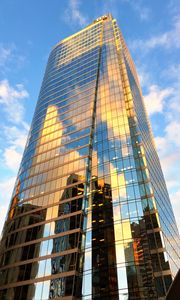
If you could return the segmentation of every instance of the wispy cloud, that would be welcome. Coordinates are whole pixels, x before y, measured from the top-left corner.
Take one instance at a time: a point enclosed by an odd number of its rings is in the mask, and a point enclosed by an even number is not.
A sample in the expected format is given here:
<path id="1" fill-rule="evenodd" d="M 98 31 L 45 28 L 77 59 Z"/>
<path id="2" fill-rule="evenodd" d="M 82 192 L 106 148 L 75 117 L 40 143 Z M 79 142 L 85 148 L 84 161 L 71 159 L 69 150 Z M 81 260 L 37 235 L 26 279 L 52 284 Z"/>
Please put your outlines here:
<path id="1" fill-rule="evenodd" d="M 0 81 L 0 103 L 2 108 L 6 113 L 6 114 L 8 121 L 10 121 L 14 123 L 20 123 L 23 121 L 24 113 L 24 107 L 21 101 L 29 96 L 28 92 L 27 91 L 22 84 L 18 84 L 17 83 L 15 87 L 13 87 L 9 84 L 8 80 L 4 80 Z"/>
<path id="2" fill-rule="evenodd" d="M 174 92 L 168 104 L 168 118 L 171 122 L 171 120 L 175 120 L 179 121 L 180 109 L 180 101 L 179 103 L 180 95 L 180 64 L 177 63 L 176 65 L 173 64 L 166 68 L 166 69 L 163 74 L 163 78 L 169 79 L 170 83 L 174 90 Z"/>
<path id="3" fill-rule="evenodd" d="M 0 44 L 0 67 L 4 67 L 7 63 L 10 58 L 10 57 L 12 53 L 12 48 L 10 47 L 5 46 L 2 44 Z"/>
<path id="4" fill-rule="evenodd" d="M 68 6 L 65 12 L 65 18 L 64 18 L 67 23 L 71 25 L 76 24 L 82 26 L 83 26 L 87 25 L 88 21 L 87 17 L 81 12 L 80 7 L 82 2 L 78 0 L 70 0 L 68 4 Z"/>
<path id="5" fill-rule="evenodd" d="M 169 0 L 168 3 L 167 9 L 169 14 L 173 16 L 176 15 L 178 15 L 180 12 L 179 0 Z"/>
<path id="6" fill-rule="evenodd" d="M 3 151 L 2 152 L 2 156 L 3 162 L 6 167 L 12 171 L 16 173 L 20 163 L 22 155 L 25 145 L 27 139 L 28 129 L 29 129 L 27 125 L 23 126 L 21 124 L 21 127 L 19 128 L 15 126 L 10 127 L 4 126 L 2 129 L 3 133 L 6 138 L 6 145 Z"/>
<path id="7" fill-rule="evenodd" d="M 149 8 L 144 5 L 144 4 L 145 3 L 140 0 L 135 0 L 137 1 L 131 0 L 120 0 L 123 1 L 121 2 L 128 3 L 131 7 L 138 15 L 142 21 L 148 20 L 150 18 L 151 12 Z"/>
<path id="8" fill-rule="evenodd" d="M 15 44 L 13 43 L 7 45 L 7 44 L 0 43 L 0 73 L 4 75 L 5 74 L 10 71 L 13 72 L 23 66 L 26 60 L 26 57 L 20 53 Z"/>
<path id="9" fill-rule="evenodd" d="M 2 129 L 4 133 L 7 138 L 7 142 L 11 145 L 20 148 L 24 148 L 25 144 L 26 137 L 29 130 L 29 125 L 26 123 L 24 123 L 23 126 L 21 124 L 20 128 L 19 128 L 15 126 L 3 126 Z"/>
<path id="10" fill-rule="evenodd" d="M 1 231 L 8 205 L 11 195 L 15 179 L 15 174 L 17 174 L 18 169 L 24 148 L 26 142 L 29 126 L 25 120 L 25 110 L 23 100 L 29 96 L 27 91 L 22 84 L 17 84 L 14 86 L 10 85 L 9 80 L 2 80 L 0 83 L 0 89 L 1 121 L 1 125 L 0 138 L 3 143 L 1 143 L 0 148 L 1 155 L 0 160 L 0 168 L 5 169 L 6 179 L 0 181 L 0 192 L 1 190 L 0 201 L 1 205 L 0 210 L 0 231 Z"/>
<path id="11" fill-rule="evenodd" d="M 3 178 L 0 182 L 0 234 L 1 232 L 8 207 L 15 180 L 15 175 L 17 172 L 24 148 L 25 142 L 27 137 L 28 125 L 25 121 L 25 116 L 24 99 L 28 98 L 29 95 L 23 84 L 17 84 L 12 86 L 8 80 L 5 79 L 0 81 L 0 108 L 1 106 L 0 115 L 1 122 L 0 141 L 1 139 L 0 148 L 0 166 L 1 174 L 3 171 Z M 6 44 L 0 43 L 0 75 L 6 78 L 9 74 L 17 72 L 24 64 L 26 60 L 25 56 L 22 55 L 14 43 Z"/>
<path id="12" fill-rule="evenodd" d="M 141 64 L 141 65 L 137 67 L 137 71 L 138 77 L 140 84 L 141 88 L 148 86 L 152 85 L 151 84 L 150 78 L 150 74 L 146 71 L 146 66 L 145 66 Z"/>
<path id="13" fill-rule="evenodd" d="M 174 91 L 173 88 L 170 88 L 160 89 L 160 87 L 156 85 L 151 85 L 149 88 L 149 93 L 144 96 L 144 99 L 147 110 L 150 116 L 151 115 L 155 113 L 161 113 L 163 110 L 165 101 L 169 96 L 173 94 Z"/>
<path id="14" fill-rule="evenodd" d="M 24 120 L 24 112 L 25 112 L 23 100 L 28 97 L 28 93 L 22 84 L 18 84 L 13 87 L 7 80 L 2 80 L 4 81 L 0 81 L 0 102 L 2 110 L 6 113 L 2 114 L 1 127 L 0 137 L 3 142 L 0 147 L 1 153 L 1 162 L 5 167 L 11 171 L 16 172 L 20 162 L 22 154 L 25 144 L 29 127 L 29 126 Z M 6 126 L 2 125 L 6 122 Z"/>
<path id="15" fill-rule="evenodd" d="M 8 147 L 10 148 L 6 148 L 3 155 L 4 161 L 6 166 L 10 169 L 14 171 L 15 170 L 17 170 L 20 163 L 21 158 L 21 154 L 13 147 Z"/>
<path id="16" fill-rule="evenodd" d="M 132 41 L 129 43 L 129 47 L 133 50 L 144 49 L 142 50 L 146 53 L 149 50 L 153 49 L 157 47 L 163 47 L 169 49 L 173 47 L 178 48 L 180 48 L 180 20 L 179 16 L 176 16 L 174 19 L 172 26 L 172 29 L 168 31 L 149 37 L 147 40 L 142 40 L 140 39 Z"/>
<path id="17" fill-rule="evenodd" d="M 173 136 L 169 133 L 168 129 L 174 129 L 174 124 L 168 124 L 168 125 L 165 129 L 165 135 L 163 136 L 159 136 L 155 137 L 155 143 L 159 154 L 162 167 L 166 180 L 167 185 L 169 189 L 171 192 L 178 187 L 179 187 L 179 182 L 178 177 L 180 166 L 180 147 L 179 142 L 175 138 L 179 136 L 173 135 Z M 176 129 L 178 126 L 178 130 L 180 128 L 180 124 L 176 124 Z M 177 135 L 179 135 L 178 132 Z"/>
<path id="18" fill-rule="evenodd" d="M 166 128 L 165 131 L 168 138 L 168 142 L 169 140 L 170 142 L 175 144 L 175 145 L 180 147 L 180 122 L 174 121 L 173 121 L 169 123 Z"/>

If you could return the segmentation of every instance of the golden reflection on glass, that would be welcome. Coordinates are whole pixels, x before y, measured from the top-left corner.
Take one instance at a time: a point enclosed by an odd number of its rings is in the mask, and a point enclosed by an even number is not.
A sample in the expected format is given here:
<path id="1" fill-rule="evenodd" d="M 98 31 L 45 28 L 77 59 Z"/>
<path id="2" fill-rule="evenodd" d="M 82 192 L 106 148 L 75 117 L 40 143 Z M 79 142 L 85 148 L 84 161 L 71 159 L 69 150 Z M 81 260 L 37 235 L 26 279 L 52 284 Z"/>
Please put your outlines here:
<path id="1" fill-rule="evenodd" d="M 55 138 L 58 138 L 58 145 L 62 144 L 61 143 L 62 132 L 63 132 L 62 128 L 62 124 L 59 119 L 58 111 L 58 107 L 57 107 L 53 105 L 49 105 L 51 106 L 48 106 L 44 122 L 41 137 L 39 143 L 40 145 L 48 142 L 50 147 L 53 147 L 53 144 L 49 143 L 53 140 L 54 140 L 54 135 L 52 134 L 56 133 Z M 41 151 L 41 146 L 40 146 L 37 151 L 37 153 L 40 153 Z M 49 121 L 51 121 L 50 125 L 49 126 Z"/>
<path id="2" fill-rule="evenodd" d="M 50 58 L 47 72 L 51 71 L 45 79 L 40 96 L 40 103 L 35 114 L 36 125 L 33 130 L 32 143 L 28 149 L 22 176 L 18 178 L 9 213 L 6 230 L 7 236 L 2 243 L 7 252 L 3 258 L 3 266 L 11 262 L 12 266 L 6 276 L 3 275 L 2 284 L 41 278 L 42 282 L 35 282 L 26 290 L 24 285 L 7 290 L 7 298 L 16 291 L 17 299 L 29 298 L 34 300 L 73 297 L 86 300 L 92 299 L 110 299 L 117 300 L 158 298 L 154 281 L 160 290 L 160 295 L 164 296 L 168 288 L 167 276 L 171 277 L 168 258 L 166 256 L 164 238 L 160 228 L 164 226 L 160 221 L 157 202 L 158 196 L 153 196 L 156 180 L 152 186 L 151 158 L 146 154 L 153 149 L 151 141 L 145 137 L 148 132 L 141 102 L 141 93 L 134 67 L 122 37 L 115 22 L 109 16 L 96 22 L 69 38 L 65 39 L 55 47 Z M 40 260 L 24 264 L 25 260 L 42 257 Z M 169 246 L 177 247 L 173 241 L 168 241 Z M 52 276 L 46 282 L 44 276 Z M 66 276 L 66 272 L 71 272 L 71 276 Z M 48 260 L 41 256 L 49 255 Z M 23 212 L 23 218 L 17 218 Z M 158 190 L 161 194 L 161 184 Z"/>
<path id="3" fill-rule="evenodd" d="M 125 186 L 125 180 L 124 173 L 118 174 L 118 178 L 117 176 L 118 182 L 118 186 Z"/>
<path id="4" fill-rule="evenodd" d="M 123 240 L 123 234 L 122 227 L 122 223 L 117 223 L 119 224 L 114 224 L 115 239 L 115 241 L 119 241 Z"/>
<path id="5" fill-rule="evenodd" d="M 18 194 L 19 192 L 20 187 L 20 183 L 19 181 L 16 189 L 15 195 L 12 200 L 11 205 L 11 207 L 9 211 L 8 218 L 8 219 L 12 219 L 14 215 L 15 211 L 15 207 L 19 200 Z"/>
<path id="6" fill-rule="evenodd" d="M 124 221 L 122 222 L 123 234 L 124 240 L 129 239 L 133 238 L 132 237 L 130 223 L 129 221 Z"/>
<path id="7" fill-rule="evenodd" d="M 56 66 L 57 68 L 61 67 L 62 64 L 66 64 L 70 62 L 72 60 L 83 55 L 83 54 L 88 52 L 98 46 L 99 46 L 100 39 L 100 35 L 99 35 L 95 37 L 93 33 L 89 30 L 90 31 L 89 32 L 86 30 L 83 31 L 82 29 L 81 34 L 80 36 L 79 33 L 73 35 L 70 39 L 68 38 L 67 38 L 62 41 L 63 43 L 64 50 L 65 54 L 63 59 L 59 59 Z M 91 26 L 89 26 L 89 28 L 90 30 Z M 86 39 L 86 42 L 83 40 Z M 83 33 L 84 31 L 84 35 L 83 37 Z"/>

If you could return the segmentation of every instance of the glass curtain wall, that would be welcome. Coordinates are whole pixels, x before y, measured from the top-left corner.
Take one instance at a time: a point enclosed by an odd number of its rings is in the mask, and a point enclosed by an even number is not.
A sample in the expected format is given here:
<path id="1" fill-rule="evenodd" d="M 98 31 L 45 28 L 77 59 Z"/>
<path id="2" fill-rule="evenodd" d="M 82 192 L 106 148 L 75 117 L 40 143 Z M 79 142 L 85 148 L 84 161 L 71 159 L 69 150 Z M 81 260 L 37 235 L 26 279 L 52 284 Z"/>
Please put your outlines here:
<path id="1" fill-rule="evenodd" d="M 134 65 L 116 21 L 110 14 L 98 19 L 81 31 L 65 39 L 56 45 L 50 54 L 25 150 L 17 178 L 4 228 L 0 245 L 0 300 L 16 300 L 81 299 L 85 300 L 96 299 L 110 300 L 164 299 L 173 277 L 177 271 L 179 262 L 179 252 L 177 228 L 146 113 L 138 80 Z"/>

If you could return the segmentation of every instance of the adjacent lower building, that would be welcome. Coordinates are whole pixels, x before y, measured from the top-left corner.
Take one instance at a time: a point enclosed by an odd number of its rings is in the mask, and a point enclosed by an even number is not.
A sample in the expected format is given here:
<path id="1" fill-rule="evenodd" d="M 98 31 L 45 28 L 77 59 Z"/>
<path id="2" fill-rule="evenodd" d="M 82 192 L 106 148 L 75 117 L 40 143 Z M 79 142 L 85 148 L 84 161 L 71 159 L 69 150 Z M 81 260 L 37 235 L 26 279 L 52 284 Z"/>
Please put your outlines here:
<path id="1" fill-rule="evenodd" d="M 163 300 L 179 267 L 179 238 L 175 220 L 145 109 L 137 75 L 134 65 L 116 21 L 110 14 L 99 18 L 82 30 L 58 43 L 50 54 L 27 142 L 14 189 L 11 202 L 3 230 L 0 246 L 0 300 L 41 300 L 56 299 L 73 300 L 77 299 L 130 300 L 140 299 L 153 300 Z"/>

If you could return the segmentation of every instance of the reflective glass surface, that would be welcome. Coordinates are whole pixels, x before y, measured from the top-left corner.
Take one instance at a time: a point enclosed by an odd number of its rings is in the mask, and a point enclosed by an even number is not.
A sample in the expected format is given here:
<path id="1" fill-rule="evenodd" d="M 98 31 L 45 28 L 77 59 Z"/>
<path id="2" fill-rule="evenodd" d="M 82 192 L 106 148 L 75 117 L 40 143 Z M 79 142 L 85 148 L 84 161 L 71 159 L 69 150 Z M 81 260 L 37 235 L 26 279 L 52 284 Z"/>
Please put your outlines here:
<path id="1" fill-rule="evenodd" d="M 104 16 L 74 35 L 65 39 L 56 45 L 50 54 L 25 150 L 18 174 L 3 232 L 0 248 L 0 299 L 4 300 L 93 299 L 113 300 L 156 299 L 163 299 L 178 268 L 179 260 L 178 254 L 179 248 L 177 230 L 174 217 L 146 113 L 134 65 L 120 31 L 115 20 L 109 15 Z"/>

